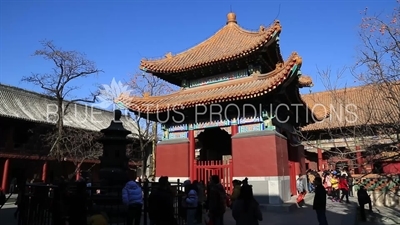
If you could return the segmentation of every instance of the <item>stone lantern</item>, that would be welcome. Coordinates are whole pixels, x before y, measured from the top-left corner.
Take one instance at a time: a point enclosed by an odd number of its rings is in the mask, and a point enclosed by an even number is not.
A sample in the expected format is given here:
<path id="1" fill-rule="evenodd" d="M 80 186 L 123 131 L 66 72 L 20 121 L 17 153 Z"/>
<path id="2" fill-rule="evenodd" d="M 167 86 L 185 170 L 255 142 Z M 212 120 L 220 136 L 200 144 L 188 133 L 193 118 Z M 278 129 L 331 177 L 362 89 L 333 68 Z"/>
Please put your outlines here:
<path id="1" fill-rule="evenodd" d="M 131 134 L 130 130 L 126 130 L 123 126 L 122 122 L 120 120 L 123 113 L 119 110 L 115 110 L 114 115 L 114 119 L 108 128 L 101 130 L 104 135 L 99 141 L 103 146 L 103 151 L 102 156 L 99 157 L 100 161 L 100 168 L 99 177 L 101 181 L 104 185 L 124 185 L 128 178 L 128 164 L 129 160 L 126 154 L 126 146 L 132 142 L 131 140 L 127 139 L 127 135 Z"/>

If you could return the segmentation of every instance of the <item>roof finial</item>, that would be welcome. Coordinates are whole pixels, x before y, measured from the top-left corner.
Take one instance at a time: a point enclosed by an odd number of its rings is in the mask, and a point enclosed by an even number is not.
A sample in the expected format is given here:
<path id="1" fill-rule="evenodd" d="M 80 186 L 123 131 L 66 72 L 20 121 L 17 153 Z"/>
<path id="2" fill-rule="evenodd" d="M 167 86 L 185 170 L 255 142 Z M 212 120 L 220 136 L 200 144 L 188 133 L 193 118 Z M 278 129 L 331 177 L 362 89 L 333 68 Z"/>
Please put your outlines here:
<path id="1" fill-rule="evenodd" d="M 237 23 L 236 16 L 236 14 L 232 12 L 231 12 L 227 14 L 227 24 L 232 23 Z"/>

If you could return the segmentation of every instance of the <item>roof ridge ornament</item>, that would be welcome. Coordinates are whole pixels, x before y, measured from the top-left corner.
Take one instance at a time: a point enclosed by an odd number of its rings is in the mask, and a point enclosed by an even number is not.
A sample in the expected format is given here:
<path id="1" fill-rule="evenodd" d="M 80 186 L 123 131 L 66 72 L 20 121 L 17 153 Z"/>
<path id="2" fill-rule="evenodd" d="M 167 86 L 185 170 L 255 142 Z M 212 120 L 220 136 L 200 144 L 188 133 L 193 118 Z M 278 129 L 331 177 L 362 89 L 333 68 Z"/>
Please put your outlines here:
<path id="1" fill-rule="evenodd" d="M 227 23 L 225 24 L 237 24 L 236 15 L 235 13 L 231 12 L 227 14 Z"/>
<path id="2" fill-rule="evenodd" d="M 173 53 L 169 52 L 165 55 L 165 58 L 170 59 L 174 56 L 171 54 Z"/>
<path id="3" fill-rule="evenodd" d="M 282 69 L 284 67 L 284 63 L 282 62 L 280 62 L 276 64 L 276 68 L 274 69 Z"/>

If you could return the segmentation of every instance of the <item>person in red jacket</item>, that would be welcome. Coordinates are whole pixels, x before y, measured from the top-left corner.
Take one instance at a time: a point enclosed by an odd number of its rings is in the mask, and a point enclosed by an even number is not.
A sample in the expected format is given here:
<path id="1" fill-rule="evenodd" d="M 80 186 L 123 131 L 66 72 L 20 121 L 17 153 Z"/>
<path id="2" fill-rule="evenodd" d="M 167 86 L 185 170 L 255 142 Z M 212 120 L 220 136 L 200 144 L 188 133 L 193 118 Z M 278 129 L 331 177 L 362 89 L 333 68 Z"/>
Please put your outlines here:
<path id="1" fill-rule="evenodd" d="M 342 202 L 344 197 L 346 197 L 346 203 L 350 203 L 349 200 L 349 187 L 346 176 L 344 173 L 340 178 L 339 181 L 339 190 L 341 190 L 341 195 L 340 202 Z"/>

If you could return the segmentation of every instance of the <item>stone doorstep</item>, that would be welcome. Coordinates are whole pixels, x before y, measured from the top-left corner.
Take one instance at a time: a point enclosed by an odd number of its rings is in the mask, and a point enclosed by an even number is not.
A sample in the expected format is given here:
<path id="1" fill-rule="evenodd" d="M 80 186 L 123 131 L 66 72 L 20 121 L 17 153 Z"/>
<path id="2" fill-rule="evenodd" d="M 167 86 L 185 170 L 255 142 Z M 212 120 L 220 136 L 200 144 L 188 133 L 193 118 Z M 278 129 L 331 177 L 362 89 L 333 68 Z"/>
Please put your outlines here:
<path id="1" fill-rule="evenodd" d="M 298 205 L 296 202 L 296 200 L 297 196 L 293 196 L 290 200 L 281 204 L 262 204 L 260 205 L 261 211 L 276 212 L 290 212 L 299 209 Z M 314 197 L 314 194 L 312 193 L 308 193 L 305 197 L 304 201 L 307 205 L 307 207 L 312 207 L 312 201 Z"/>

